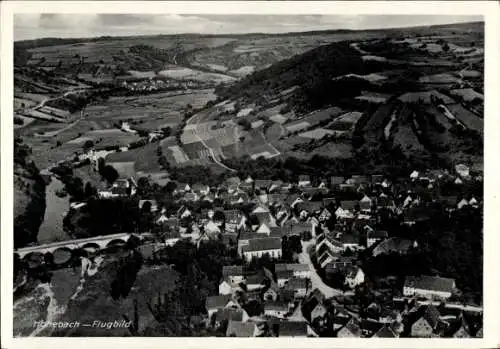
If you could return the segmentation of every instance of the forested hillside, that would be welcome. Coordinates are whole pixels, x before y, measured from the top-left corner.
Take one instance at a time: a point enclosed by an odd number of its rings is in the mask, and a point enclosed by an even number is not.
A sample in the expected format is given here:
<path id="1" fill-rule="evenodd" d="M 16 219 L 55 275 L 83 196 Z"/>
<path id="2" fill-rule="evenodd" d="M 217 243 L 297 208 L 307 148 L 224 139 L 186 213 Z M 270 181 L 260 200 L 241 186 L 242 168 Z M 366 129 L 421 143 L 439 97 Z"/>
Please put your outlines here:
<path id="1" fill-rule="evenodd" d="M 30 148 L 26 145 L 20 139 L 16 139 L 14 145 L 14 247 L 18 248 L 37 241 L 37 233 L 44 216 L 46 204 L 45 201 L 45 183 L 38 170 L 30 158 Z"/>

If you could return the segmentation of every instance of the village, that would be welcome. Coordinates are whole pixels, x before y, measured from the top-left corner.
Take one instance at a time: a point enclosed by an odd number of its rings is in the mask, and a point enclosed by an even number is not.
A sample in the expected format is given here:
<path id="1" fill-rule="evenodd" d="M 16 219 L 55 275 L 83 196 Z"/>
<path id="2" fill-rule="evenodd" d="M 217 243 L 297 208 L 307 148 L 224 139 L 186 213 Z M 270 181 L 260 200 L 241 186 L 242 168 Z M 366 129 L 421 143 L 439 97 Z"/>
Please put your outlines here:
<path id="1" fill-rule="evenodd" d="M 222 241 L 227 248 L 235 251 L 240 262 L 236 265 L 225 265 L 220 272 L 219 293 L 206 297 L 204 323 L 219 334 L 231 337 L 273 336 L 286 337 L 449 337 L 464 338 L 482 336 L 482 306 L 468 304 L 461 295 L 461 285 L 447 275 L 406 275 L 381 277 L 376 288 L 365 270 L 374 258 L 391 255 L 405 256 L 419 250 L 419 238 L 410 237 L 402 232 L 429 221 L 432 205 L 440 205 L 450 218 L 464 210 L 481 213 L 482 199 L 471 194 L 461 196 L 445 195 L 440 191 L 444 186 L 464 187 L 472 183 L 482 183 L 482 174 L 460 163 L 451 171 L 430 170 L 425 172 L 410 171 L 406 178 L 390 179 L 382 175 L 354 175 L 349 178 L 338 176 L 322 179 L 312 179 L 307 175 L 300 175 L 296 183 L 288 183 L 278 180 L 231 177 L 216 187 L 200 183 L 170 182 L 174 203 L 167 208 L 145 195 L 134 178 L 119 178 L 108 189 L 98 191 L 99 198 L 114 199 L 133 197 L 137 199 L 139 211 L 148 213 L 156 239 L 139 247 L 145 259 L 155 258 L 155 253 L 166 246 L 175 247 L 184 240 L 199 246 L 209 241 Z M 386 220 L 399 221 L 400 236 L 386 230 Z M 77 209 L 85 204 L 74 204 L 72 208 Z"/>

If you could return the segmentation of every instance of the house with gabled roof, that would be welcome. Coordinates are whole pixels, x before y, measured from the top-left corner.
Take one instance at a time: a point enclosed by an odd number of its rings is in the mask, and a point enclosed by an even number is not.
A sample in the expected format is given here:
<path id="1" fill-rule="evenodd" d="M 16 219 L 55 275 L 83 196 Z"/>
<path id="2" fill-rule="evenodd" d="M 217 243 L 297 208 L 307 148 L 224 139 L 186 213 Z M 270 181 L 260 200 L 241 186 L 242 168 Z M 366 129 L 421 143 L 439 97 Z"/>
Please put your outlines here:
<path id="1" fill-rule="evenodd" d="M 370 229 L 366 234 L 367 238 L 367 242 L 366 244 L 368 248 L 377 243 L 388 238 L 388 232 L 384 230 L 376 230 Z"/>
<path id="2" fill-rule="evenodd" d="M 308 264 L 286 263 L 278 263 L 276 264 L 275 265 L 275 272 L 277 272 L 283 270 L 291 270 L 293 273 L 293 277 L 300 278 L 309 278 L 310 276 L 310 272 L 311 272 Z"/>
<path id="3" fill-rule="evenodd" d="M 435 276 L 422 275 L 417 277 L 413 276 L 407 276 L 403 288 L 403 295 L 409 297 L 417 296 L 418 297 L 422 297 L 430 299 L 446 299 L 450 298 L 456 286 L 454 279 Z"/>
<path id="4" fill-rule="evenodd" d="M 230 308 L 226 308 L 224 309 L 220 309 L 213 314 L 209 319 L 213 320 L 214 328 L 219 329 L 225 324 L 226 324 L 230 321 L 239 321 L 244 322 L 248 321 L 249 317 L 246 311 L 240 308 L 236 309 Z"/>
<path id="5" fill-rule="evenodd" d="M 254 182 L 254 186 L 255 190 L 261 190 L 268 191 L 272 184 L 272 181 L 267 179 L 256 179 Z"/>
<path id="6" fill-rule="evenodd" d="M 399 337 L 399 333 L 395 330 L 393 325 L 389 324 L 385 324 L 371 337 L 374 338 L 397 338 Z"/>
<path id="7" fill-rule="evenodd" d="M 264 238 L 252 239 L 248 240 L 248 245 L 242 246 L 241 250 L 244 258 L 248 263 L 254 258 L 261 258 L 264 254 L 268 254 L 272 258 L 281 258 L 282 252 L 281 238 L 269 237 Z"/>
<path id="8" fill-rule="evenodd" d="M 284 287 L 288 281 L 294 277 L 294 274 L 292 270 L 280 269 L 282 270 L 277 270 L 275 271 L 277 283 L 280 288 Z"/>
<path id="9" fill-rule="evenodd" d="M 369 197 L 366 195 L 365 194 L 361 200 L 360 198 L 359 204 L 360 210 L 366 211 L 370 211 L 372 207 L 373 200 Z"/>
<path id="10" fill-rule="evenodd" d="M 322 222 L 328 221 L 332 216 L 332 214 L 328 208 L 326 207 L 324 207 L 321 211 L 318 218 L 319 221 Z"/>
<path id="11" fill-rule="evenodd" d="M 210 296 L 206 298 L 205 305 L 209 318 L 211 318 L 214 313 L 220 310 L 227 309 L 239 309 L 239 305 L 233 300 L 231 295 L 217 295 L 215 296 Z"/>
<path id="12" fill-rule="evenodd" d="M 419 311 L 420 315 L 416 321 L 411 325 L 411 336 L 414 337 L 424 338 L 433 337 L 434 331 L 436 330 L 439 323 L 440 314 L 436 307 L 431 304 L 419 307 Z"/>
<path id="13" fill-rule="evenodd" d="M 308 288 L 308 283 L 307 279 L 303 278 L 297 278 L 293 277 L 286 282 L 284 287 L 289 290 L 293 291 L 295 299 L 301 298 L 305 298 Z"/>
<path id="14" fill-rule="evenodd" d="M 352 318 L 351 319 L 344 327 L 342 327 L 337 333 L 337 337 L 342 338 L 350 338 L 348 337 L 356 338 L 360 338 L 362 334 L 360 324 L 356 319 Z"/>
<path id="15" fill-rule="evenodd" d="M 311 182 L 310 177 L 309 175 L 299 175 L 298 184 L 299 187 L 306 187 L 311 186 Z"/>
<path id="16" fill-rule="evenodd" d="M 287 337 L 299 338 L 302 337 L 317 337 L 317 335 L 309 325 L 304 321 L 281 321 L 279 324 L 278 337 L 286 338 Z"/>
<path id="17" fill-rule="evenodd" d="M 226 332 L 226 337 L 255 337 L 258 331 L 256 323 L 252 322 L 243 322 L 241 321 L 229 320 Z"/>
<path id="18" fill-rule="evenodd" d="M 418 247 L 418 243 L 414 240 L 407 239 L 398 237 L 392 237 L 387 239 L 380 242 L 373 250 L 372 254 L 375 256 L 386 254 L 391 254 L 389 253 L 395 252 L 400 254 L 404 254 L 408 252 L 412 248 Z"/>
<path id="19" fill-rule="evenodd" d="M 279 318 L 284 318 L 288 312 L 289 310 L 288 305 L 286 302 L 280 301 L 274 301 L 269 302 L 264 303 L 264 314 L 268 316 Z"/>
<path id="20" fill-rule="evenodd" d="M 348 268 L 347 273 L 345 278 L 345 282 L 348 286 L 349 288 L 354 289 L 355 287 L 360 285 L 364 283 L 365 279 L 365 275 L 363 271 L 360 267 L 356 266 L 355 266 Z"/>
<path id="21" fill-rule="evenodd" d="M 340 176 L 333 176 L 331 177 L 330 178 L 330 186 L 333 188 L 339 188 L 340 185 L 345 183 L 345 178 Z"/>
<path id="22" fill-rule="evenodd" d="M 371 183 L 374 184 L 380 184 L 382 183 L 384 179 L 384 175 L 377 174 L 373 174 L 371 177 Z"/>

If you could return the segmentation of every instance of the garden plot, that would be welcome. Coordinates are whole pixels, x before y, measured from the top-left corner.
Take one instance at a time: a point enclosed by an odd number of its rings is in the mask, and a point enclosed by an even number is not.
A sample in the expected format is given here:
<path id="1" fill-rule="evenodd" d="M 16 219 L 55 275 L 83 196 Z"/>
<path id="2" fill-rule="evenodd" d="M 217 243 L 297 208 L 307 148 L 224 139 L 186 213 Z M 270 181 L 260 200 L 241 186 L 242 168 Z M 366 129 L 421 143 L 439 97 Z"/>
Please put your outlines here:
<path id="1" fill-rule="evenodd" d="M 339 133 L 335 131 L 322 128 L 319 128 L 312 130 L 301 133 L 297 136 L 310 139 L 317 139 L 315 140 L 321 139 L 327 135 L 339 134 Z"/>
<path id="2" fill-rule="evenodd" d="M 360 96 L 355 97 L 356 100 L 365 101 L 378 104 L 385 103 L 390 96 L 391 95 L 386 94 L 378 93 L 367 91 L 362 91 Z"/>
<path id="3" fill-rule="evenodd" d="M 366 75 L 350 74 L 344 75 L 333 78 L 333 80 L 338 80 L 346 78 L 355 78 L 364 80 L 369 82 L 376 83 L 387 79 L 387 76 L 385 76 L 379 73 L 372 73 Z"/>
<path id="4" fill-rule="evenodd" d="M 483 124 L 484 126 L 483 120 L 469 110 L 465 109 L 462 105 L 457 103 L 455 104 L 447 105 L 448 110 L 461 122 L 468 128 L 483 134 Z"/>
<path id="5" fill-rule="evenodd" d="M 32 100 L 20 98 L 14 98 L 14 110 L 29 108 L 33 107 L 37 105 L 37 102 L 36 102 Z"/>
<path id="6" fill-rule="evenodd" d="M 420 83 L 429 84 L 446 84 L 461 83 L 461 79 L 457 77 L 450 73 L 443 73 L 441 74 L 437 74 L 420 77 L 419 80 Z"/>
<path id="7" fill-rule="evenodd" d="M 143 71 L 129 70 L 128 73 L 132 75 L 135 78 L 146 79 L 150 78 L 154 78 L 156 75 L 154 71 Z"/>
<path id="8" fill-rule="evenodd" d="M 174 158 L 176 163 L 179 164 L 185 163 L 185 162 L 189 161 L 189 157 L 188 156 L 184 151 L 183 149 L 176 145 L 174 146 L 172 146 L 168 147 L 169 150 Z"/>
<path id="9" fill-rule="evenodd" d="M 462 99 L 467 102 L 469 102 L 477 98 L 484 100 L 484 95 L 478 92 L 477 92 L 471 88 L 466 88 L 464 89 L 457 89 L 451 90 L 449 91 L 451 95 L 456 96 Z"/>
<path id="10" fill-rule="evenodd" d="M 240 77 L 244 77 L 251 74 L 256 70 L 255 67 L 256 66 L 243 66 L 239 68 L 234 70 L 229 71 L 230 74 Z"/>
<path id="11" fill-rule="evenodd" d="M 300 121 L 286 126 L 287 131 L 292 133 L 295 132 L 300 131 L 308 128 L 312 125 L 305 121 Z"/>
<path id="12" fill-rule="evenodd" d="M 285 116 L 280 114 L 278 114 L 271 116 L 269 119 L 274 122 L 279 124 L 283 124 L 287 122 L 288 121 L 288 117 Z"/>
<path id="13" fill-rule="evenodd" d="M 38 110 L 45 113 L 51 115 L 62 118 L 66 118 L 72 114 L 69 111 L 63 110 L 48 106 L 44 106 Z"/>
<path id="14" fill-rule="evenodd" d="M 84 134 L 76 139 L 73 140 L 73 143 L 76 144 L 81 143 L 80 137 L 86 140 L 89 138 L 96 144 L 96 147 L 101 148 L 109 146 L 126 146 L 133 142 L 137 141 L 141 138 L 138 135 L 130 133 L 124 132 L 118 129 L 105 129 L 101 130 L 97 130 L 89 131 Z"/>
<path id="15" fill-rule="evenodd" d="M 452 104 L 456 102 L 449 97 L 439 92 L 433 90 L 431 91 L 409 92 L 401 95 L 398 99 L 406 103 L 417 103 L 420 99 L 425 104 L 431 104 L 431 96 L 442 100 L 444 104 Z"/>
<path id="16" fill-rule="evenodd" d="M 237 80 L 234 77 L 226 75 L 215 73 L 209 73 L 189 68 L 180 67 L 176 66 L 173 66 L 159 72 L 159 75 L 176 80 L 186 81 L 190 80 L 191 81 L 207 82 L 218 83 L 225 83 Z"/>

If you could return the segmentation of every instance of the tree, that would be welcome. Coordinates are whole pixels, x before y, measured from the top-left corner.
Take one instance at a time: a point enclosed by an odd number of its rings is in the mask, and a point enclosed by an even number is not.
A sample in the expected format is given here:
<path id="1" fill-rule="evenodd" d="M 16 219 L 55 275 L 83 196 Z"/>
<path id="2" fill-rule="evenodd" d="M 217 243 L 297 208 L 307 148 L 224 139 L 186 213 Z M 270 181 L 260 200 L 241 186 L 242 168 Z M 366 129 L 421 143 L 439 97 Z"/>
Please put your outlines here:
<path id="1" fill-rule="evenodd" d="M 238 125 L 242 126 L 243 130 L 247 131 L 251 130 L 252 127 L 250 121 L 249 121 L 246 119 L 240 118 L 238 121 Z"/>
<path id="2" fill-rule="evenodd" d="M 87 198 L 93 197 L 97 195 L 97 191 L 96 188 L 94 188 L 90 182 L 87 182 L 85 186 L 84 192 L 84 196 Z"/>
<path id="3" fill-rule="evenodd" d="M 109 165 L 105 165 L 100 173 L 101 175 L 107 182 L 111 184 L 115 182 L 118 179 L 119 175 L 115 168 L 113 166 Z"/>

